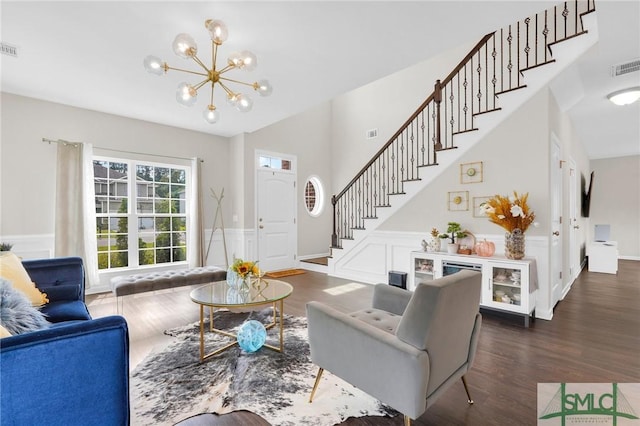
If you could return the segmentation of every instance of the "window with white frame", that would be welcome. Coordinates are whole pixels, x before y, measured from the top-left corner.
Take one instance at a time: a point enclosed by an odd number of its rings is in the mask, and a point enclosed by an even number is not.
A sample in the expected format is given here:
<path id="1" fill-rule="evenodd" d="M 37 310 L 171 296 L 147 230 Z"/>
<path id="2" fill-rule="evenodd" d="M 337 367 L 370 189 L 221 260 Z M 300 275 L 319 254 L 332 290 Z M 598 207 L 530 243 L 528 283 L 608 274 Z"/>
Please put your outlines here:
<path id="1" fill-rule="evenodd" d="M 264 168 L 269 168 L 283 170 L 291 170 L 291 160 L 267 155 L 259 155 L 259 167 Z"/>
<path id="2" fill-rule="evenodd" d="M 324 207 L 324 199 L 325 199 L 323 186 L 320 180 L 317 176 L 311 176 L 306 181 L 304 189 L 304 197 L 306 210 L 311 216 L 316 217 L 320 215 Z"/>
<path id="3" fill-rule="evenodd" d="M 103 270 L 180 262 L 187 261 L 187 201 L 189 168 L 181 166 L 117 159 L 95 157 L 93 162 L 94 174 L 98 269 Z"/>

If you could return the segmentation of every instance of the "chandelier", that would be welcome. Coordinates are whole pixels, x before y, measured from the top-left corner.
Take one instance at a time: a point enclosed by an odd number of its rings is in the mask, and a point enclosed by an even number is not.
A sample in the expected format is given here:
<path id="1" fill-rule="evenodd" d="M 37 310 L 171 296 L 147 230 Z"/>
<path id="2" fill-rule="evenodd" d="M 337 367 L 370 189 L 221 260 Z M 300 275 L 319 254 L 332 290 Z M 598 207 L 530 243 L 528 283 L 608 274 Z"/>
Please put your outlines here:
<path id="1" fill-rule="evenodd" d="M 162 75 L 172 70 L 201 76 L 205 79 L 194 85 L 184 82 L 180 83 L 177 88 L 176 97 L 178 103 L 190 107 L 196 103 L 198 90 L 208 85 L 211 87 L 209 103 L 203 114 L 204 119 L 209 123 L 216 123 L 220 118 L 220 114 L 214 103 L 214 92 L 217 85 L 224 90 L 228 104 L 242 112 L 249 112 L 253 105 L 253 100 L 247 95 L 233 90 L 227 85 L 231 83 L 243 85 L 250 87 L 262 96 L 269 96 L 273 89 L 269 82 L 265 80 L 249 83 L 229 78 L 224 75 L 228 72 L 235 69 L 250 71 L 257 67 L 257 59 L 255 55 L 247 50 L 231 54 L 222 68 L 216 66 L 218 47 L 226 41 L 228 36 L 228 30 L 223 21 L 210 19 L 204 22 L 212 41 L 211 64 L 209 68 L 197 55 L 198 49 L 193 37 L 184 33 L 178 34 L 173 42 L 172 47 L 175 54 L 184 59 L 192 59 L 201 69 L 194 71 L 172 67 L 158 57 L 150 55 L 144 59 L 144 66 L 147 71 L 156 75 Z"/>

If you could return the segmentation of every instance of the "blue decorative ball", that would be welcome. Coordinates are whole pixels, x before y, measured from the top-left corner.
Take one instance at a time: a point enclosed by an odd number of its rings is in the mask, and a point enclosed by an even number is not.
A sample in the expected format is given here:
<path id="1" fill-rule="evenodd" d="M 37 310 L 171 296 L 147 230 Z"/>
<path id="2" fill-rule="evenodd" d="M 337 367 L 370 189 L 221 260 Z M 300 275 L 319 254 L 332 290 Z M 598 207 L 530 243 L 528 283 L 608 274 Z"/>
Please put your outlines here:
<path id="1" fill-rule="evenodd" d="M 249 320 L 242 324 L 237 334 L 237 341 L 242 350 L 249 353 L 253 353 L 262 347 L 266 340 L 266 330 L 263 324 L 255 320 Z"/>

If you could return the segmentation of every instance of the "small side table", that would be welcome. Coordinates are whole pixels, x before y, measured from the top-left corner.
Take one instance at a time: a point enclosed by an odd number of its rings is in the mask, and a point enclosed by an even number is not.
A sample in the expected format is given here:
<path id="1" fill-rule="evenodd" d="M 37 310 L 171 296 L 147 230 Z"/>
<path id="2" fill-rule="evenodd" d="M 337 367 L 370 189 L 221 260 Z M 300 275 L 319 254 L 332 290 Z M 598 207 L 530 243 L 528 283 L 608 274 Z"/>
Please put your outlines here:
<path id="1" fill-rule="evenodd" d="M 596 272 L 613 274 L 617 274 L 618 266 L 618 258 L 619 254 L 616 241 L 607 241 L 603 242 L 592 242 L 587 245 L 588 269 L 591 272 Z"/>

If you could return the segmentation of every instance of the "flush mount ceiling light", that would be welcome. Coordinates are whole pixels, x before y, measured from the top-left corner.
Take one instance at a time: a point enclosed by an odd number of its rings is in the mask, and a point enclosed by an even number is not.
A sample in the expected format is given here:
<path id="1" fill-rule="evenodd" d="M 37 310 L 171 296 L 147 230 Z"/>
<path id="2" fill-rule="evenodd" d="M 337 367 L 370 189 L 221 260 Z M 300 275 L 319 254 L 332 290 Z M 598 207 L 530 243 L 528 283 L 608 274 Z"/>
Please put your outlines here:
<path id="1" fill-rule="evenodd" d="M 255 55 L 248 51 L 233 53 L 229 56 L 226 63 L 222 68 L 218 68 L 216 64 L 218 49 L 227 39 L 228 35 L 227 27 L 221 20 L 205 20 L 205 26 L 210 34 L 212 44 L 211 67 L 207 67 L 197 56 L 197 46 L 194 40 L 190 35 L 183 33 L 177 35 L 172 45 L 175 54 L 184 59 L 191 59 L 203 69 L 194 71 L 171 67 L 156 56 L 147 56 L 144 60 L 144 66 L 147 71 L 156 75 L 162 75 L 172 70 L 203 76 L 204 80 L 194 85 L 184 82 L 178 85 L 176 96 L 178 103 L 187 106 L 193 106 L 197 99 L 198 90 L 210 83 L 211 90 L 209 104 L 203 112 L 204 119 L 209 123 L 214 124 L 220 119 L 220 114 L 214 103 L 214 90 L 218 84 L 226 94 L 227 103 L 242 112 L 247 112 L 251 110 L 253 102 L 248 95 L 231 90 L 226 84 L 233 83 L 251 87 L 262 96 L 269 96 L 273 89 L 269 82 L 265 80 L 249 83 L 222 76 L 229 71 L 237 69 L 248 71 L 255 69 L 257 65 L 257 59 Z"/>
<path id="2" fill-rule="evenodd" d="M 606 97 L 612 102 L 617 105 L 628 105 L 634 103 L 640 99 L 640 87 L 635 87 L 613 92 Z"/>

